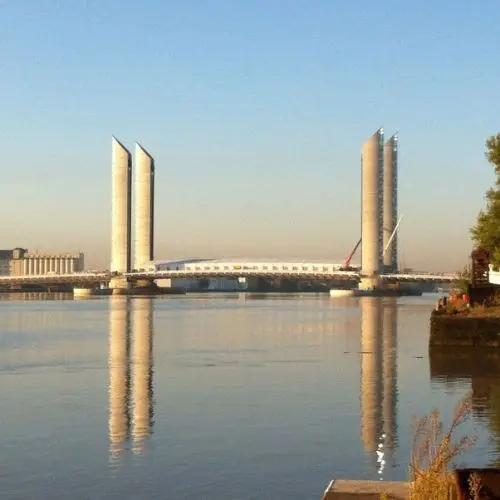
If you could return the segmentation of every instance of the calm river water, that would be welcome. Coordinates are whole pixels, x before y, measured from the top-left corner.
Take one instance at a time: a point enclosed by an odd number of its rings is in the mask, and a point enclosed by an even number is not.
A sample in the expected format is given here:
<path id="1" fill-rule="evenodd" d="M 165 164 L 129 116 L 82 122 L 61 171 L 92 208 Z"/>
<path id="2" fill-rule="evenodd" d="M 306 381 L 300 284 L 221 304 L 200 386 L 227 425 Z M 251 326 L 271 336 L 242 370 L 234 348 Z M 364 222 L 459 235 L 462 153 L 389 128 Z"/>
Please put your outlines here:
<path id="1" fill-rule="evenodd" d="M 0 499 L 196 498 L 211 499 L 318 499 L 331 478 L 405 479 L 410 455 L 412 416 L 438 407 L 447 421 L 458 399 L 473 389 L 474 417 L 463 429 L 480 437 L 477 446 L 461 459 L 463 464 L 481 466 L 496 463 L 500 448 L 500 364 L 497 359 L 474 359 L 473 353 L 429 353 L 427 348 L 429 313 L 437 297 L 389 299 L 333 299 L 324 295 L 208 295 L 147 298 L 99 298 L 88 300 L 47 300 L 51 297 L 34 294 L 0 299 L 0 386 L 1 392 Z M 382 443 L 383 458 L 376 454 Z"/>

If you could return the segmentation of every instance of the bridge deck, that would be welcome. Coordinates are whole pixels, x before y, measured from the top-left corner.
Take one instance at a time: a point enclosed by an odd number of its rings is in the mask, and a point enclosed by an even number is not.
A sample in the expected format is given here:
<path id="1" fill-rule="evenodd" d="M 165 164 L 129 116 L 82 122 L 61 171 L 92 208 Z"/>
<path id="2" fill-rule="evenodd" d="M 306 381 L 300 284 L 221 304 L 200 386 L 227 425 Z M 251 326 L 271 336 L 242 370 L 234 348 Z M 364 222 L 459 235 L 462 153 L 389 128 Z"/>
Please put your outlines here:
<path id="1" fill-rule="evenodd" d="M 140 279 L 185 279 L 230 277 L 231 278 L 249 278 L 253 277 L 268 278 L 286 278 L 308 280 L 359 280 L 362 276 L 356 271 L 330 270 L 326 271 L 276 270 L 220 270 L 216 271 L 192 270 L 166 270 L 158 271 L 133 272 L 120 274 L 110 272 L 38 275 L 8 276 L 0 276 L 0 285 L 17 284 L 97 284 L 109 282 L 112 278 L 122 276 L 132 281 Z M 420 281 L 451 282 L 459 279 L 456 275 L 436 274 L 386 274 L 380 276 L 381 280 L 392 282 L 416 282 Z"/>

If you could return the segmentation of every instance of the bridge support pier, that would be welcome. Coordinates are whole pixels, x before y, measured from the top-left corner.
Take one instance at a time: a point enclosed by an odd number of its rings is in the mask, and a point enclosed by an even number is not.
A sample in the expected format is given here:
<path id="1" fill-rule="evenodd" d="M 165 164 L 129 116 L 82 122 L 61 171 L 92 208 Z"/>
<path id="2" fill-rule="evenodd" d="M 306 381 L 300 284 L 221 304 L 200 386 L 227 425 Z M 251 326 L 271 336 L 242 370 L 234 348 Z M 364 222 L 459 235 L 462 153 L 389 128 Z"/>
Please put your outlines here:
<path id="1" fill-rule="evenodd" d="M 246 284 L 245 290 L 249 292 L 270 292 L 279 290 L 282 291 L 283 278 L 277 282 L 271 278 L 256 276 L 251 277 L 239 278 L 239 282 L 242 284 Z M 297 283 L 290 280 L 284 280 L 287 281 L 291 281 L 292 283 L 291 287 L 296 291 L 297 287 L 296 286 Z"/>
<path id="2" fill-rule="evenodd" d="M 299 281 L 298 279 L 290 278 L 281 278 L 279 281 L 279 291 L 282 292 L 288 292 L 292 293 L 300 291 L 299 290 Z"/>
<path id="3" fill-rule="evenodd" d="M 250 292 L 269 292 L 272 288 L 269 281 L 262 277 L 256 276 L 254 277 L 249 277 L 245 278 L 245 281 L 247 285 L 246 291 Z"/>
<path id="4" fill-rule="evenodd" d="M 111 278 L 109 284 L 109 288 L 112 290 L 113 294 L 120 294 L 122 290 L 126 290 L 131 287 L 126 277 L 120 276 L 116 276 Z"/>
<path id="5" fill-rule="evenodd" d="M 91 296 L 95 294 L 94 293 L 94 288 L 90 287 L 83 287 L 79 286 L 73 288 L 73 295 L 75 299 L 92 297 Z"/>
<path id="6" fill-rule="evenodd" d="M 136 281 L 133 284 L 132 288 L 149 289 L 156 289 L 159 287 L 158 286 L 154 280 L 148 279 L 140 279 Z"/>
<path id="7" fill-rule="evenodd" d="M 382 287 L 382 283 L 379 276 L 375 275 L 371 275 L 373 276 L 366 276 L 361 278 L 358 287 L 361 290 L 368 290 L 381 289 Z"/>

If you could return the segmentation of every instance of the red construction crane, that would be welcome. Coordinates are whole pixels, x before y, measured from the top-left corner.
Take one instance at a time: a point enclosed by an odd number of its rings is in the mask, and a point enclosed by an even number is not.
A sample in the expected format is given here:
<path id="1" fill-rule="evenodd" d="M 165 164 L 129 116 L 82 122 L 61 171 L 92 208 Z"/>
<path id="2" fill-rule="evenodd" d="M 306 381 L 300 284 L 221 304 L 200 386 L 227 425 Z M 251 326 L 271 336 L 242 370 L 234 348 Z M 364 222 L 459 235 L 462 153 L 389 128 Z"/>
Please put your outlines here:
<path id="1" fill-rule="evenodd" d="M 356 251 L 361 243 L 361 238 L 360 238 L 347 258 L 344 262 L 343 267 L 345 269 L 349 268 L 350 264 L 351 261 Z"/>

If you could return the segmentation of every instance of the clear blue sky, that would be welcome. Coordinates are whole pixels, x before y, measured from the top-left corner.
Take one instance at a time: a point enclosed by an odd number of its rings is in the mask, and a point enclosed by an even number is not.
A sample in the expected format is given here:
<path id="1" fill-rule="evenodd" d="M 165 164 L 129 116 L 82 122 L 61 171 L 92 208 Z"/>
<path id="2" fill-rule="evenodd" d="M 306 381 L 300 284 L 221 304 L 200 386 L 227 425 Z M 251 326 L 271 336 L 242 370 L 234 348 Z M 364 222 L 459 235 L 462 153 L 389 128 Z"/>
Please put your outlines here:
<path id="1" fill-rule="evenodd" d="M 358 239 L 360 231 L 360 145 L 381 125 L 388 135 L 400 130 L 400 212 L 405 215 L 400 235 L 403 264 L 420 268 L 454 270 L 464 264 L 471 245 L 468 231 L 483 203 L 484 192 L 493 181 L 492 170 L 484 159 L 484 139 L 500 130 L 499 0 L 418 1 L 262 0 L 200 0 L 131 2 L 127 0 L 0 0 L 0 88 L 2 100 L 1 241 L 0 247 L 22 246 L 43 250 L 84 250 L 89 265 L 107 267 L 109 261 L 111 134 L 132 148 L 137 139 L 156 157 L 156 257 L 205 256 L 306 257 L 342 260 Z"/>

